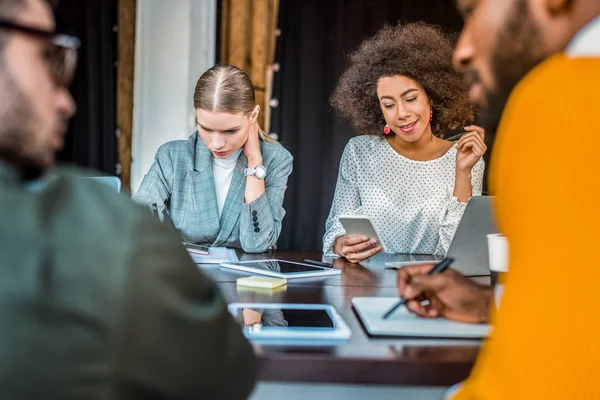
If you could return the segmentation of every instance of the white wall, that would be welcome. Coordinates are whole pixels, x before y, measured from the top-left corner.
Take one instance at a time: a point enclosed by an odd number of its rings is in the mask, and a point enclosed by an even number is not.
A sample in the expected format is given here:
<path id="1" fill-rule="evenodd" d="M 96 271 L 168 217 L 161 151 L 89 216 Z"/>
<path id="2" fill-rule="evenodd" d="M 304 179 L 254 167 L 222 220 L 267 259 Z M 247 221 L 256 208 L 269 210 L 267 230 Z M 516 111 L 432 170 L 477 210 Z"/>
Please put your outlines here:
<path id="1" fill-rule="evenodd" d="M 134 91 L 134 105 L 132 151 L 131 188 L 132 193 L 136 192 L 145 174 L 151 166 L 156 152 L 159 146 L 170 140 L 185 139 L 195 130 L 195 115 L 192 102 L 194 88 L 197 80 L 203 72 L 215 63 L 216 20 L 216 0 L 139 0 L 137 6 L 137 16 Z"/>

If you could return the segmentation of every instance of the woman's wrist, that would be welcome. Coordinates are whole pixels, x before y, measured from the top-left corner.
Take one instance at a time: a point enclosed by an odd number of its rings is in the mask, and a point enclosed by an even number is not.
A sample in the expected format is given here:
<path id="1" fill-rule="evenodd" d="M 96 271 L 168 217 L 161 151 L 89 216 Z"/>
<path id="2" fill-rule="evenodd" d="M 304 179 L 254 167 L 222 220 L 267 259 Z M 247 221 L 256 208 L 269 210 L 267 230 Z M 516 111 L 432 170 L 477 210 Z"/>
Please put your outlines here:
<path id="1" fill-rule="evenodd" d="M 250 168 L 254 168 L 259 165 L 263 165 L 263 161 L 261 153 L 257 155 L 253 155 L 246 158 L 248 158 L 248 167 Z"/>
<path id="2" fill-rule="evenodd" d="M 342 236 L 338 236 L 334 241 L 332 247 L 333 253 L 341 257 L 343 257 L 340 250 L 338 248 L 339 244 L 338 244 L 341 237 Z"/>
<path id="3" fill-rule="evenodd" d="M 456 171 L 454 191 L 454 195 L 458 200 L 460 202 L 465 203 L 469 200 L 472 195 L 471 173 L 469 170 L 467 173 L 457 170 Z"/>
<path id="4" fill-rule="evenodd" d="M 472 168 L 469 168 L 463 169 L 457 166 L 456 169 L 455 175 L 457 179 L 468 179 L 469 181 L 471 180 L 472 172 Z"/>
<path id="5" fill-rule="evenodd" d="M 331 247 L 331 250 L 332 248 L 334 254 L 336 254 L 341 257 L 346 257 L 342 254 L 342 250 L 340 249 L 341 245 L 340 239 L 341 239 L 343 235 L 335 238 Z"/>

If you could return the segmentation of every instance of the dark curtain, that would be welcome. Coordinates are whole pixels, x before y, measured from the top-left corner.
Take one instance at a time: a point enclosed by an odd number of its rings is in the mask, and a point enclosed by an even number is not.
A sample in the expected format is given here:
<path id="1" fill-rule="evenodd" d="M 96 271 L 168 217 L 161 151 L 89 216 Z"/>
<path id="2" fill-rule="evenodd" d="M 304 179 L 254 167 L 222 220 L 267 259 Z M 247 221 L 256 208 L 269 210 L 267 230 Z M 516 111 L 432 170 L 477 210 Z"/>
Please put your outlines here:
<path id="1" fill-rule="evenodd" d="M 57 158 L 62 162 L 93 168 L 114 176 L 118 162 L 118 147 L 116 133 L 116 102 L 117 32 L 118 0 L 61 0 L 56 10 L 56 14 L 58 30 L 78 36 L 83 41 L 79 53 L 79 61 L 77 71 L 70 89 L 77 104 L 77 112 L 70 125 L 65 142 L 65 146 Z"/>
<path id="2" fill-rule="evenodd" d="M 349 124 L 336 116 L 329 104 L 329 99 L 338 78 L 345 68 L 347 57 L 363 40 L 374 33 L 386 23 L 394 24 L 401 20 L 407 22 L 420 20 L 440 25 L 451 31 L 458 32 L 463 22 L 454 7 L 454 0 L 281 0 L 279 18 L 280 35 L 277 46 L 276 60 L 281 67 L 274 77 L 273 98 L 278 100 L 279 105 L 272 110 L 272 132 L 278 133 L 280 139 L 295 157 L 294 170 L 290 178 L 284 205 L 287 213 L 278 245 L 280 249 L 321 250 L 325 222 L 332 202 L 341 154 L 347 142 L 355 134 Z"/>

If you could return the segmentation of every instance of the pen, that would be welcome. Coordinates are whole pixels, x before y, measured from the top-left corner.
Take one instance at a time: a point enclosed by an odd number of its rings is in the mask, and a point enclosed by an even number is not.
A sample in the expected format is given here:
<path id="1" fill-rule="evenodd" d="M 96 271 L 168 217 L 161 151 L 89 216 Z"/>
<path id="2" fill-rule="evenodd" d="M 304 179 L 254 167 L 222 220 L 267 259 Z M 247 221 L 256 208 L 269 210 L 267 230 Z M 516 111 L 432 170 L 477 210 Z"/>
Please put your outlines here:
<path id="1" fill-rule="evenodd" d="M 454 258 L 446 258 L 437 264 L 429 271 L 428 275 L 434 275 L 442 272 L 450 266 L 454 262 Z M 400 307 L 406 303 L 408 299 L 403 297 L 392 307 L 383 315 L 383 319 L 386 319 Z"/>
<path id="2" fill-rule="evenodd" d="M 333 264 L 331 263 L 322 262 L 306 259 L 305 258 L 304 262 L 310 264 L 325 267 L 329 268 L 333 268 Z"/>
<path id="3" fill-rule="evenodd" d="M 464 135 L 470 132 L 466 132 L 459 133 L 461 134 L 454 135 L 450 137 L 445 139 L 445 140 L 450 141 L 455 141 L 459 139 Z"/>
<path id="4" fill-rule="evenodd" d="M 157 207 L 157 203 L 152 203 L 152 211 L 153 215 L 156 219 L 160 220 L 159 215 L 158 209 Z"/>

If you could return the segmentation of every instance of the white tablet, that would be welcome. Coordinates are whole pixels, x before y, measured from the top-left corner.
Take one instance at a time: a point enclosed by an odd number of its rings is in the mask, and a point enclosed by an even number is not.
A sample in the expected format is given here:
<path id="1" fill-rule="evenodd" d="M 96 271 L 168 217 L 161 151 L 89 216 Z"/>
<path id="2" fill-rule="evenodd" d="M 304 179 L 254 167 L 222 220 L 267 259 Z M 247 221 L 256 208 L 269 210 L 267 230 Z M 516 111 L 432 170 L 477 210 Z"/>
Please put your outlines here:
<path id="1" fill-rule="evenodd" d="M 381 246 L 383 253 L 387 252 L 385 245 L 381 238 L 375 225 L 369 216 L 353 215 L 346 215 L 342 216 L 339 216 L 339 220 L 347 234 L 351 236 L 365 236 L 371 239 L 377 240 L 377 243 L 371 247 Z"/>
<path id="2" fill-rule="evenodd" d="M 333 268 L 324 267 L 301 263 L 275 259 L 250 261 L 232 262 L 224 262 L 220 264 L 222 268 L 226 268 L 238 270 L 256 274 L 288 279 L 337 275 L 341 274 L 341 270 Z"/>
<path id="3" fill-rule="evenodd" d="M 351 336 L 351 331 L 349 327 L 333 306 L 326 304 L 289 304 L 267 303 L 231 303 L 229 307 L 229 311 L 243 328 L 244 335 L 250 340 L 261 344 L 313 346 L 318 345 L 334 345 L 349 340 Z"/>

